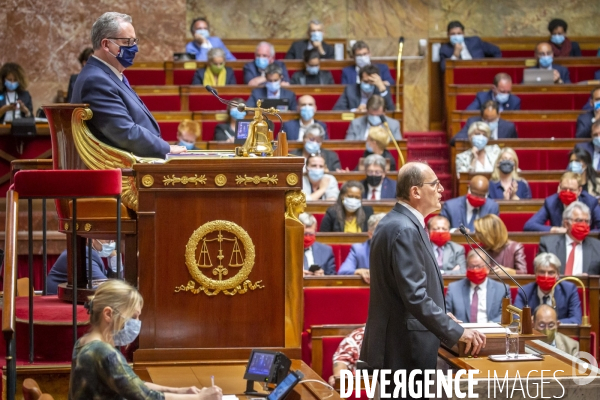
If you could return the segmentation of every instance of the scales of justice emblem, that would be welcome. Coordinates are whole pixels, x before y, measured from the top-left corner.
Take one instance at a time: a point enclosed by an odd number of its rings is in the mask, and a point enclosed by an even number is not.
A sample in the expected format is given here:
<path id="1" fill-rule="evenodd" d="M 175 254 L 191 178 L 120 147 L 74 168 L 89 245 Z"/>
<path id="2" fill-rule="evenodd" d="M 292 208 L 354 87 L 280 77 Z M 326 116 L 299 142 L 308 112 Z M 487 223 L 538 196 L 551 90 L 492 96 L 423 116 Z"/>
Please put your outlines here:
<path id="1" fill-rule="evenodd" d="M 186 265 L 192 278 L 187 284 L 176 287 L 175 292 L 189 291 L 195 294 L 202 292 L 209 296 L 214 296 L 221 292 L 227 295 L 243 294 L 251 290 L 264 288 L 260 280 L 254 283 L 247 279 L 254 265 L 255 255 L 255 248 L 250 237 L 246 231 L 238 225 L 230 221 L 216 220 L 204 224 L 194 231 L 187 243 L 185 254 Z"/>

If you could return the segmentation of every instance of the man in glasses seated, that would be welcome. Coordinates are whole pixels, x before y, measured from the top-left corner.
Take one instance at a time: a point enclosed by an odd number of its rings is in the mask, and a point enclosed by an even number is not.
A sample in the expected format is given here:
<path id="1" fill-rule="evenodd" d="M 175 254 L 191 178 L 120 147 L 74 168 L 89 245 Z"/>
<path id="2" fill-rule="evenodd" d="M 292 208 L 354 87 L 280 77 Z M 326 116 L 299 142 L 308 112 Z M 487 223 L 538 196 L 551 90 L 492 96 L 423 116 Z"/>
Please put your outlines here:
<path id="1" fill-rule="evenodd" d="M 535 329 L 545 334 L 546 338 L 541 340 L 573 356 L 577 357 L 579 350 L 579 344 L 578 342 L 563 334 L 558 332 L 558 327 L 560 323 L 557 319 L 557 314 L 555 309 L 548 305 L 542 304 L 536 308 L 533 318 L 534 328 Z"/>
<path id="2" fill-rule="evenodd" d="M 132 153 L 137 156 L 144 157 L 165 158 L 167 153 L 180 153 L 186 151 L 186 147 L 171 145 L 161 138 L 160 128 L 149 110 L 133 90 L 123 72 L 132 65 L 138 49 L 138 43 L 130 16 L 113 12 L 107 12 L 97 19 L 92 28 L 91 32 L 93 52 L 76 80 L 71 103 L 88 103 L 93 113 L 91 120 L 87 121 L 87 125 L 96 138 L 109 145 Z"/>

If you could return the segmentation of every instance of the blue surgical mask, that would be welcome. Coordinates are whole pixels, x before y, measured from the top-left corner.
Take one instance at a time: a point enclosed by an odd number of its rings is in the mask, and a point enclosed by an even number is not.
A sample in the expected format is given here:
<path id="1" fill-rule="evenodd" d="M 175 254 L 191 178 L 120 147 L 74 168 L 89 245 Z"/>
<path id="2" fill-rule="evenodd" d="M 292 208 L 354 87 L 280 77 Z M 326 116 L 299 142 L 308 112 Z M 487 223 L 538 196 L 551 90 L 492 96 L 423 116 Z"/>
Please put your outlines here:
<path id="1" fill-rule="evenodd" d="M 592 141 L 595 147 L 600 148 L 600 137 L 594 137 Z"/>
<path id="2" fill-rule="evenodd" d="M 484 149 L 488 142 L 488 138 L 486 136 L 482 135 L 474 135 L 471 140 L 472 144 L 479 150 L 480 150 Z"/>
<path id="3" fill-rule="evenodd" d="M 449 38 L 450 42 L 453 46 L 460 43 L 460 44 L 464 43 L 464 35 L 460 34 L 461 35 L 451 35 Z"/>
<path id="4" fill-rule="evenodd" d="M 324 174 L 324 169 L 318 168 L 320 169 L 307 169 L 308 172 L 308 176 L 311 181 L 319 181 L 323 178 Z"/>
<path id="5" fill-rule="evenodd" d="M 131 344 L 139 334 L 141 330 L 141 320 L 131 318 L 126 321 L 123 328 L 119 331 L 114 334 L 113 339 L 114 345 L 118 347 L 121 346 L 125 346 Z"/>
<path id="6" fill-rule="evenodd" d="M 5 80 L 4 85 L 7 91 L 15 91 L 19 86 L 19 82 L 17 81 L 11 82 L 13 81 Z"/>
<path id="7" fill-rule="evenodd" d="M 109 257 L 115 250 L 116 246 L 116 242 L 112 241 L 114 242 L 106 243 L 100 243 L 102 247 L 102 250 L 98 251 L 99 255 L 104 258 Z"/>
<path id="8" fill-rule="evenodd" d="M 319 72 L 320 66 L 316 65 L 318 66 L 306 66 L 306 73 L 310 75 L 317 75 Z"/>
<path id="9" fill-rule="evenodd" d="M 203 36 L 205 39 L 209 37 L 209 30 L 207 29 L 199 29 L 195 31 L 195 35 L 196 34 Z"/>
<path id="10" fill-rule="evenodd" d="M 313 42 L 322 42 L 323 40 L 323 32 L 321 31 L 314 31 L 316 32 L 311 32 L 310 36 L 310 40 Z"/>
<path id="11" fill-rule="evenodd" d="M 269 59 L 265 57 L 256 57 L 255 60 L 255 64 L 258 69 L 264 70 L 269 64 Z"/>
<path id="12" fill-rule="evenodd" d="M 304 145 L 304 148 L 308 154 L 318 154 L 320 150 L 320 145 L 318 142 L 314 141 L 307 140 Z"/>
<path id="13" fill-rule="evenodd" d="M 115 57 L 123 67 L 127 68 L 133 65 L 133 63 L 135 56 L 138 51 L 137 44 L 132 46 L 119 46 L 119 51 Z M 115 44 L 117 43 L 110 41 Z"/>
<path id="14" fill-rule="evenodd" d="M 275 93 L 279 91 L 281 84 L 281 80 L 273 82 L 267 81 L 265 87 L 266 85 L 267 90 L 273 93 Z"/>
<path id="15" fill-rule="evenodd" d="M 578 161 L 571 161 L 568 165 L 568 166 L 567 170 L 574 173 L 580 174 L 584 171 L 582 163 Z"/>
<path id="16" fill-rule="evenodd" d="M 230 116 L 236 120 L 244 119 L 245 115 L 246 117 L 246 112 L 241 112 L 236 108 L 231 108 L 229 114 L 230 112 Z"/>
<path id="17" fill-rule="evenodd" d="M 371 145 L 370 147 L 370 145 L 367 141 L 366 146 L 366 151 L 370 153 L 373 153 L 373 149 Z"/>
<path id="18" fill-rule="evenodd" d="M 507 102 L 509 98 L 510 94 L 508 93 L 497 93 L 495 97 L 497 102 L 503 104 Z"/>
<path id="19" fill-rule="evenodd" d="M 355 57 L 355 61 L 356 65 L 360 68 L 362 68 L 368 65 L 370 65 L 370 56 L 368 55 L 364 55 L 362 56 L 357 56 Z"/>
<path id="20" fill-rule="evenodd" d="M 346 198 L 343 199 L 342 203 L 347 212 L 354 212 L 360 208 L 362 203 L 360 199 L 346 197 Z"/>
<path id="21" fill-rule="evenodd" d="M 496 120 L 497 121 L 488 122 L 488 125 L 491 131 L 493 131 L 497 129 L 498 125 L 498 121 Z"/>
<path id="22" fill-rule="evenodd" d="M 553 61 L 553 56 L 551 55 L 547 55 L 545 56 L 541 56 L 539 59 L 539 65 L 544 68 L 547 68 L 551 66 Z"/>
<path id="23" fill-rule="evenodd" d="M 189 142 L 182 140 L 180 140 L 178 144 L 179 146 L 183 146 L 188 150 L 193 150 L 195 146 L 195 143 L 193 142 Z"/>
<path id="24" fill-rule="evenodd" d="M 370 125 L 375 126 L 381 125 L 382 121 L 380 116 L 372 115 L 368 115 L 367 118 Z"/>
<path id="25" fill-rule="evenodd" d="M 302 106 L 300 110 L 300 115 L 302 119 L 302 120 L 307 121 L 312 120 L 315 114 L 315 108 L 311 106 Z"/>
<path id="26" fill-rule="evenodd" d="M 565 36 L 561 34 L 554 34 L 556 35 L 551 35 L 551 42 L 557 45 L 561 45 L 564 41 L 565 40 Z"/>
<path id="27" fill-rule="evenodd" d="M 596 110 L 600 109 L 600 101 L 596 101 L 593 103 L 593 107 L 594 111 L 598 111 Z"/>
<path id="28" fill-rule="evenodd" d="M 365 93 L 369 94 L 374 92 L 374 85 L 366 82 L 361 82 L 360 86 L 362 91 Z"/>

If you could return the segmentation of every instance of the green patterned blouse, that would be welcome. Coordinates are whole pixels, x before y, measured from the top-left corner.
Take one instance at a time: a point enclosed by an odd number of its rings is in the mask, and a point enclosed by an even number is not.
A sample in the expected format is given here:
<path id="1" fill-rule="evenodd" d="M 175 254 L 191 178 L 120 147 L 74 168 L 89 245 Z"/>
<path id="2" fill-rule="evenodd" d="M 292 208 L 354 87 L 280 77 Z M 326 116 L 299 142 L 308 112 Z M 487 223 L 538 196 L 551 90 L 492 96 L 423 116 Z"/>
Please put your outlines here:
<path id="1" fill-rule="evenodd" d="M 70 377 L 69 400 L 111 399 L 118 400 L 125 399 L 131 400 L 152 399 L 159 399 L 164 400 L 164 394 L 150 389 L 145 384 L 134 372 L 128 364 L 122 354 L 115 348 L 109 344 L 98 340 L 89 342 L 81 347 L 78 340 L 74 346 L 72 368 Z"/>

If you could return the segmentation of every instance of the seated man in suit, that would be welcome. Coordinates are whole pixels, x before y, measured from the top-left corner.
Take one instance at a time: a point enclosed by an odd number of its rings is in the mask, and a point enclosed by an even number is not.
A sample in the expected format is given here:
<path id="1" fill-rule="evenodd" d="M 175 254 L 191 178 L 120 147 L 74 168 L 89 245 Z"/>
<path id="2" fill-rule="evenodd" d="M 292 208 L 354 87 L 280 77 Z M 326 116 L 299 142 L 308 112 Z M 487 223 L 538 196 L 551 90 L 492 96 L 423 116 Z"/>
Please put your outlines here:
<path id="1" fill-rule="evenodd" d="M 579 201 L 575 201 L 566 208 L 563 213 L 563 226 L 566 230 L 565 234 L 542 236 L 540 240 L 539 247 L 539 253 L 547 252 L 555 254 L 565 267 L 560 270 L 561 275 L 567 276 L 576 275 L 600 275 L 600 240 L 588 236 L 590 231 L 590 208 L 584 203 Z"/>
<path id="2" fill-rule="evenodd" d="M 292 91 L 282 88 L 282 84 L 283 70 L 276 64 L 271 64 L 265 69 L 266 82 L 264 87 L 253 89 L 249 98 L 246 103 L 247 106 L 256 108 L 257 100 L 274 99 L 289 99 L 289 111 L 297 111 L 296 95 Z"/>
<path id="3" fill-rule="evenodd" d="M 591 135 L 591 128 L 592 124 L 600 119 L 600 87 L 595 87 L 591 92 L 589 105 L 590 104 L 591 108 L 588 112 L 579 115 L 577 119 L 576 132 L 576 138 L 589 138 Z"/>
<path id="4" fill-rule="evenodd" d="M 512 80 L 511 76 L 505 73 L 499 73 L 495 75 L 492 90 L 478 92 L 475 99 L 465 110 L 479 110 L 482 108 L 483 104 L 491 100 L 496 101 L 499 105 L 499 111 L 501 112 L 505 110 L 511 111 L 516 110 L 520 110 L 521 104 L 520 98 L 511 93 L 512 87 Z"/>
<path id="5" fill-rule="evenodd" d="M 310 50 L 314 48 L 317 49 L 322 58 L 327 59 L 334 59 L 334 47 L 324 42 L 323 37 L 323 24 L 317 20 L 310 20 L 308 27 L 308 35 L 309 39 L 293 42 L 290 48 L 286 54 L 284 59 L 302 59 L 305 51 Z"/>
<path id="6" fill-rule="evenodd" d="M 316 102 L 313 96 L 308 95 L 304 95 L 297 99 L 300 118 L 284 122 L 282 129 L 286 132 L 288 141 L 303 141 L 306 128 L 311 125 L 316 123 L 322 126 L 325 131 L 325 135 L 324 139 L 328 139 L 327 127 L 325 123 L 314 119 L 314 116 L 317 110 Z"/>
<path id="7" fill-rule="evenodd" d="M 338 271 L 338 275 L 359 275 L 366 283 L 370 283 L 369 263 L 370 251 L 370 244 L 373 233 L 378 223 L 385 215 L 385 213 L 378 213 L 370 216 L 367 222 L 367 226 L 368 240 L 363 243 L 359 243 L 353 244 L 347 257 Z"/>
<path id="8" fill-rule="evenodd" d="M 575 148 L 581 148 L 588 152 L 592 161 L 592 166 L 596 171 L 600 171 L 600 117 L 594 121 L 591 127 L 591 141 L 588 142 L 578 143 Z"/>
<path id="9" fill-rule="evenodd" d="M 529 69 L 537 68 L 541 69 L 554 70 L 554 84 L 571 84 L 570 76 L 568 68 L 557 64 L 553 64 L 553 51 L 550 43 L 546 42 L 541 42 L 536 46 L 535 53 L 538 62 L 536 67 L 532 67 Z"/>
<path id="10" fill-rule="evenodd" d="M 551 36 L 550 41 L 553 51 L 554 57 L 581 57 L 582 55 L 580 47 L 578 43 L 569 39 L 565 36 L 567 31 L 568 26 L 567 22 L 561 19 L 554 19 L 549 22 L 548 29 Z"/>
<path id="11" fill-rule="evenodd" d="M 359 73 L 361 80 L 361 84 L 348 84 L 345 88 L 343 93 L 334 105 L 333 110 L 349 110 L 355 112 L 363 112 L 367 110 L 367 102 L 370 97 L 374 95 L 379 95 L 385 99 L 385 109 L 390 111 L 394 109 L 394 105 L 392 100 L 390 91 L 384 84 L 379 74 L 379 70 L 374 65 L 369 65 L 360 69 Z"/>
<path id="12" fill-rule="evenodd" d="M 561 321 L 558 320 L 556 310 L 550 306 L 545 304 L 543 304 L 534 309 L 533 314 L 533 328 L 545 334 L 546 336 L 545 342 L 570 355 L 577 357 L 579 353 L 579 342 L 557 331 Z"/>
<path id="13" fill-rule="evenodd" d="M 438 265 L 442 274 L 451 275 L 462 275 L 466 273 L 466 269 L 465 250 L 463 246 L 454 242 L 450 241 L 451 237 L 450 232 L 450 223 L 447 218 L 437 215 L 428 220 L 428 227 L 430 238 L 434 252 L 437 258 Z"/>
<path id="14" fill-rule="evenodd" d="M 289 75 L 285 65 L 282 61 L 275 60 L 275 50 L 273 45 L 267 42 L 263 41 L 257 45 L 255 52 L 255 61 L 246 63 L 243 68 L 244 83 L 250 86 L 260 86 L 266 83 L 265 70 L 269 64 L 274 63 L 282 68 L 283 76 L 283 80 L 282 85 L 284 86 L 289 85 Z"/>
<path id="15" fill-rule="evenodd" d="M 560 277 L 561 262 L 555 254 L 543 252 L 537 255 L 534 260 L 534 270 L 536 281 L 523 286 L 523 291 L 517 291 L 517 296 L 514 303 L 515 306 L 522 309 L 526 305 L 525 294 L 528 300 L 528 304 L 534 311 L 541 303 L 555 308 L 561 323 L 574 324 L 581 324 L 582 318 L 582 309 L 576 285 L 570 282 L 566 281 L 561 282 L 553 291 L 552 288 Z"/>
<path id="16" fill-rule="evenodd" d="M 458 21 L 451 21 L 447 27 L 447 31 L 449 42 L 441 45 L 439 53 L 440 59 L 440 66 L 443 72 L 445 69 L 445 63 L 446 59 L 458 60 L 460 59 L 464 60 L 479 59 L 487 57 L 491 57 L 498 58 L 502 57 L 502 53 L 498 47 L 492 44 L 481 40 L 478 36 L 468 37 L 464 37 L 464 26 Z"/>
<path id="17" fill-rule="evenodd" d="M 504 284 L 492 279 L 488 279 L 489 270 L 485 262 L 490 263 L 489 257 L 479 249 L 473 249 L 467 254 L 466 265 L 466 278 L 460 280 L 449 284 L 445 298 L 446 306 L 446 311 L 453 314 L 457 319 L 467 323 L 478 323 L 499 322 L 501 318 L 501 310 L 502 300 L 506 293 L 506 289 Z"/>
<path id="18" fill-rule="evenodd" d="M 594 76 L 594 80 L 600 80 L 600 70 L 599 70 L 595 72 Z"/>
<path id="19" fill-rule="evenodd" d="M 481 108 L 479 117 L 470 117 L 460 131 L 451 139 L 450 144 L 453 146 L 456 140 L 469 140 L 468 130 L 473 123 L 482 121 L 488 124 L 490 128 L 490 140 L 507 139 L 514 139 L 518 138 L 515 124 L 512 122 L 504 120 L 500 118 L 499 105 L 496 101 L 490 100 L 485 102 Z"/>
<path id="20" fill-rule="evenodd" d="M 221 48 L 224 52 L 226 61 L 232 61 L 237 59 L 227 48 L 219 37 L 214 36 L 210 36 L 208 20 L 203 17 L 193 19 L 190 28 L 190 30 L 194 40 L 188 43 L 185 48 L 187 53 L 194 54 L 197 61 L 206 61 L 208 52 L 211 48 Z"/>
<path id="21" fill-rule="evenodd" d="M 304 276 L 313 276 L 334 275 L 336 267 L 333 251 L 331 246 L 316 242 L 316 231 L 317 223 L 316 218 L 312 215 L 307 213 L 303 213 L 298 216 L 304 227 L 304 257 L 303 268 Z"/>
<path id="22" fill-rule="evenodd" d="M 306 128 L 305 133 L 303 138 L 304 144 L 303 148 L 291 151 L 290 154 L 297 156 L 301 156 L 307 159 L 312 154 L 319 154 L 324 158 L 327 169 L 330 172 L 335 172 L 341 169 L 341 163 L 338 154 L 334 151 L 321 148 L 325 135 L 325 129 L 319 124 L 312 124 Z"/>
<path id="23" fill-rule="evenodd" d="M 526 222 L 523 229 L 525 231 L 532 231 L 558 233 L 565 233 L 566 229 L 563 224 L 563 213 L 566 207 L 577 200 L 584 203 L 591 211 L 591 229 L 596 230 L 600 229 L 600 210 L 597 199 L 582 189 L 582 181 L 580 175 L 572 172 L 566 172 L 561 177 L 556 193 L 546 198 L 543 207 Z M 545 225 L 548 220 L 551 225 Z"/>
<path id="24" fill-rule="evenodd" d="M 209 50 L 207 57 L 208 59 L 206 67 L 197 69 L 193 77 L 191 85 L 216 86 L 233 85 L 237 84 L 233 69 L 225 65 L 225 54 L 223 49 L 215 47 Z"/>
<path id="25" fill-rule="evenodd" d="M 445 201 L 442 207 L 440 214 L 449 220 L 452 232 L 458 229 L 463 224 L 468 232 L 475 232 L 473 223 L 477 219 L 489 214 L 499 215 L 499 205 L 492 199 L 488 198 L 489 181 L 485 176 L 477 175 L 471 179 L 468 193 L 469 194 Z"/>
<path id="26" fill-rule="evenodd" d="M 369 129 L 372 126 L 378 126 L 382 124 L 382 116 L 384 117 L 396 140 L 401 140 L 400 125 L 398 121 L 385 115 L 384 106 L 385 108 L 385 99 L 379 95 L 374 94 L 367 100 L 366 107 L 367 115 L 360 116 L 354 119 L 349 126 L 346 135 L 345 140 L 354 140 L 358 141 L 367 140 Z"/>
<path id="27" fill-rule="evenodd" d="M 355 66 L 350 66 L 343 68 L 342 73 L 341 83 L 345 85 L 352 84 L 356 84 L 360 83 L 360 77 L 359 73 L 360 69 L 368 65 L 371 65 L 370 50 L 366 42 L 360 40 L 355 42 L 352 48 L 352 52 L 355 62 Z M 372 65 L 376 66 L 383 81 L 384 85 L 389 86 L 394 85 L 395 81 L 392 77 L 388 65 L 377 63 Z"/>
<path id="28" fill-rule="evenodd" d="M 382 155 L 372 154 L 364 159 L 364 164 L 366 175 L 366 179 L 362 180 L 365 189 L 363 193 L 363 199 L 374 200 L 390 200 L 396 198 L 396 181 L 386 177 L 386 160 Z"/>
<path id="29" fill-rule="evenodd" d="M 145 105 L 132 89 L 123 73 L 126 68 L 132 65 L 137 51 L 137 39 L 129 15 L 112 12 L 107 12 L 97 19 L 92 28 L 92 42 L 94 53 L 88 60 L 78 77 L 73 90 L 72 103 L 88 103 L 93 113 L 91 120 L 87 121 L 87 126 L 97 139 L 107 144 L 141 157 L 165 158 L 167 153 L 180 153 L 186 151 L 185 147 L 171 145 L 161 138 L 159 125 Z"/>

